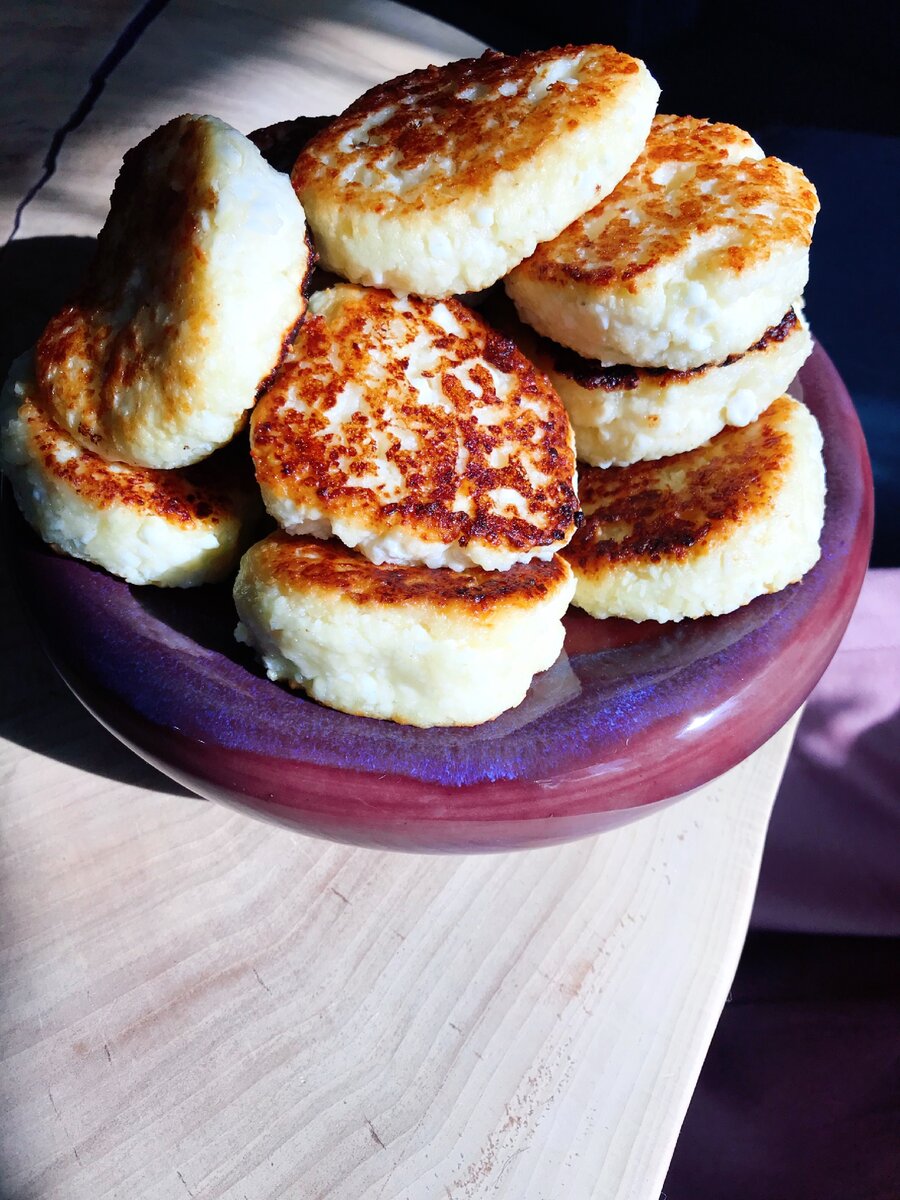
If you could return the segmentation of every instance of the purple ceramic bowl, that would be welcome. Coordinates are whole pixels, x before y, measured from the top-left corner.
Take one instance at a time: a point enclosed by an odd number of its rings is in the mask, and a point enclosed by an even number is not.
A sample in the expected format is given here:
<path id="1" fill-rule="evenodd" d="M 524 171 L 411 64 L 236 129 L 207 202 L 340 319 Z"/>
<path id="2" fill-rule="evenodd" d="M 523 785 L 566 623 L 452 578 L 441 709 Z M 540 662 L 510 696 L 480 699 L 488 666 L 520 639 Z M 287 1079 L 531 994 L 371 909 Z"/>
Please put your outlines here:
<path id="1" fill-rule="evenodd" d="M 663 625 L 593 620 L 572 610 L 567 618 L 566 655 L 539 678 L 520 707 L 476 729 L 419 730 L 332 711 L 265 679 L 250 653 L 232 640 L 235 617 L 229 586 L 182 591 L 130 587 L 99 569 L 55 555 L 26 528 L 7 490 L 4 513 L 15 575 L 54 664 L 76 695 L 105 726 L 159 769 L 196 792 L 316 835 L 364 845 L 419 851 L 501 850 L 557 843 L 620 825 L 717 777 L 762 745 L 802 704 L 828 664 L 848 623 L 867 565 L 872 529 L 872 480 L 864 439 L 850 398 L 825 352 L 818 346 L 800 376 L 803 398 L 820 422 L 824 434 L 828 492 L 821 561 L 801 582 L 723 617 Z"/>

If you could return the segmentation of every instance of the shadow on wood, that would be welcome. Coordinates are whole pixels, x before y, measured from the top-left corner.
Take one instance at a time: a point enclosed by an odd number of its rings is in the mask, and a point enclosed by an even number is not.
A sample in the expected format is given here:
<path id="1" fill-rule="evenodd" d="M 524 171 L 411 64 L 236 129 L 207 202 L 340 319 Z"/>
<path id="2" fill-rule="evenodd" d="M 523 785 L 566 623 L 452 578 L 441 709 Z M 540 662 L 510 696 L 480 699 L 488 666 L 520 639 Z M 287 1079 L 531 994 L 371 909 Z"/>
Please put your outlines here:
<path id="1" fill-rule="evenodd" d="M 0 697 L 0 735 L 35 752 L 124 783 L 173 794 L 190 794 L 135 756 L 90 717 L 62 683 L 43 654 L 16 597 L 5 563 L 0 582 Z M 95 247 L 94 239 L 73 237 L 42 237 L 14 241 L 0 250 L 0 377 L 5 377 L 10 361 L 34 343 L 52 313 L 63 304 L 76 287 Z"/>

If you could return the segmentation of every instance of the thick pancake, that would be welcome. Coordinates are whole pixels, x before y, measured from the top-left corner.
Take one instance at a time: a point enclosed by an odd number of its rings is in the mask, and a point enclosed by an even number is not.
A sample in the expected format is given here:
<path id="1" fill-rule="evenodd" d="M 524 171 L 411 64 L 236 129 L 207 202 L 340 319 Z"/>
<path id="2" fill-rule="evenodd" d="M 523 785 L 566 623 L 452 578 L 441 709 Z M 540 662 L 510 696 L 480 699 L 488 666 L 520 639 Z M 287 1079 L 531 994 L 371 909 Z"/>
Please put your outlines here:
<path id="1" fill-rule="evenodd" d="M 285 680 L 325 704 L 347 712 L 421 726 L 479 724 L 522 702 L 534 673 L 547 669 L 557 659 L 563 643 L 562 618 L 575 587 L 570 569 L 561 557 L 518 565 L 503 573 L 473 569 L 463 572 L 414 566 L 376 565 L 338 543 L 276 533 L 251 548 L 243 558 L 234 591 L 240 622 L 235 636 L 259 652 L 270 678 Z"/>
<path id="2" fill-rule="evenodd" d="M 22 513 L 43 539 L 62 552 L 101 566 L 131 583 L 186 587 L 222 579 L 234 568 L 261 506 L 249 488 L 243 490 L 216 476 L 213 463 L 186 471 L 164 471 L 107 462 L 91 451 L 83 449 L 51 420 L 39 402 L 31 373 L 30 354 L 17 361 L 4 387 L 0 409 L 0 464 L 9 478 Z"/>
<path id="3" fill-rule="evenodd" d="M 307 319 L 253 414 L 250 446 L 268 512 L 290 533 L 335 536 L 376 563 L 385 561 L 460 569 L 473 565 L 502 570 L 535 557 L 548 559 L 572 537 L 578 512 L 573 437 L 563 405 L 545 379 L 513 346 L 457 301 L 401 300 L 384 291 L 342 285 L 312 296 Z"/>
<path id="4" fill-rule="evenodd" d="M 642 154 L 615 191 L 509 274 L 506 285 L 523 319 L 543 334 L 583 355 L 603 362 L 686 369 L 721 360 L 754 344 L 801 295 L 808 275 L 808 250 L 818 206 L 815 190 L 798 168 L 764 155 L 750 136 L 735 127 L 685 117 L 657 116 Z"/>
<path id="5" fill-rule="evenodd" d="M 716 435 L 725 425 L 744 426 L 757 418 L 778 397 L 786 391 L 813 347 L 803 314 L 792 309 L 743 354 L 730 356 L 723 362 L 682 371 L 624 366 L 605 367 L 599 362 L 587 360 L 543 338 L 539 339 L 532 360 L 543 369 L 566 406 L 575 432 L 578 460 L 602 467 L 652 460 L 694 449 Z"/>
<path id="6" fill-rule="evenodd" d="M 215 118 L 185 116 L 168 123 L 126 154 L 88 278 L 78 298 L 50 321 L 36 349 L 37 379 L 58 423 L 80 444 L 110 459 L 166 469 L 198 461 L 231 438 L 304 311 L 303 287 L 310 264 L 304 214 L 287 179 L 269 166 L 248 139 Z"/>
<path id="7" fill-rule="evenodd" d="M 655 462 L 610 469 L 582 468 L 579 488 L 586 522 L 564 553 L 578 578 L 575 603 L 597 617 L 614 616 L 665 621 L 729 612 L 763 593 L 776 591 L 799 579 L 819 558 L 818 539 L 824 516 L 824 473 L 819 426 L 804 405 L 786 395 L 776 400 L 756 422 L 743 428 L 727 428 L 701 448 Z"/>
<path id="8" fill-rule="evenodd" d="M 355 282 L 387 287 L 398 293 L 440 297 L 486 288 L 612 189 L 638 155 L 646 137 L 660 90 L 641 62 L 606 46 L 570 46 L 511 57 L 491 51 L 480 57 L 413 72 L 371 89 L 301 151 L 292 174 L 325 267 Z"/>

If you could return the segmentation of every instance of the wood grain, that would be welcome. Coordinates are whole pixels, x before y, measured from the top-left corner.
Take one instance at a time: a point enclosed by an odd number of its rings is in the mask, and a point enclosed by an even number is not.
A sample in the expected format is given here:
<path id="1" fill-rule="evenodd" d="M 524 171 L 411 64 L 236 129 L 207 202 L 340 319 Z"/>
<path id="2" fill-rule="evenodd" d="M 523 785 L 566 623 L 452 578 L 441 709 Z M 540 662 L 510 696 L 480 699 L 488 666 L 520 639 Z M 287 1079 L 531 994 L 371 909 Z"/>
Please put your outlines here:
<path id="1" fill-rule="evenodd" d="M 370 852 L 303 839 L 193 798 L 130 755 L 77 706 L 43 660 L 7 589 L 0 597 L 6 685 L 0 699 L 2 1040 L 0 1190 L 5 1200 L 97 1200 L 101 1197 L 210 1200 L 577 1199 L 656 1200 L 688 1101 L 733 975 L 745 933 L 770 808 L 792 736 L 793 722 L 756 755 L 708 788 L 630 827 L 570 846 L 514 855 L 444 859 Z M 3 278 L 12 319 L 4 326 L 4 352 L 22 350 L 79 270 L 90 243 L 61 236 L 95 234 L 124 149 L 160 122 L 181 111 L 212 111 L 246 130 L 290 115 L 337 110 L 371 83 L 414 66 L 478 51 L 473 39 L 396 4 L 173 1 L 114 72 L 88 120 L 65 140 L 56 174 L 28 209 Z M 33 54 L 65 63 L 52 20 Z M 56 68 L 71 91 L 77 70 Z"/>
<path id="2" fill-rule="evenodd" d="M 703 792 L 633 826 L 565 848 L 493 857 L 435 858 L 378 853 L 313 842 L 187 797 L 130 786 L 5 743 L 2 748 L 4 920 L 4 1196 L 75 1200 L 108 1196 L 183 1197 L 466 1197 L 655 1197 L 734 970 L 747 921 L 772 792 L 792 735 L 785 729 L 766 749 Z"/>
<path id="3" fill-rule="evenodd" d="M 324 0 L 251 0 L 237 4 L 224 0 L 175 0 L 146 30 L 137 45 L 112 76 L 87 121 L 68 138 L 60 156 L 57 173 L 26 213 L 21 232 L 23 238 L 51 234 L 95 235 L 105 219 L 108 199 L 124 151 L 162 123 L 183 112 L 213 113 L 245 132 L 296 115 L 338 112 L 370 86 L 400 72 L 481 52 L 484 45 L 460 31 L 391 1 L 345 0 L 339 4 Z"/>
<path id="4" fill-rule="evenodd" d="M 118 34 L 141 9 L 141 0 L 89 0 L 76 4 L 65 4 L 55 0 L 31 0 L 26 4 L 11 4 L 0 7 L 0 70 L 5 83 L 0 95 L 0 246 L 11 233 L 17 206 L 30 188 L 40 179 L 54 132 L 66 123 L 89 88 L 91 75 L 115 43 Z"/>

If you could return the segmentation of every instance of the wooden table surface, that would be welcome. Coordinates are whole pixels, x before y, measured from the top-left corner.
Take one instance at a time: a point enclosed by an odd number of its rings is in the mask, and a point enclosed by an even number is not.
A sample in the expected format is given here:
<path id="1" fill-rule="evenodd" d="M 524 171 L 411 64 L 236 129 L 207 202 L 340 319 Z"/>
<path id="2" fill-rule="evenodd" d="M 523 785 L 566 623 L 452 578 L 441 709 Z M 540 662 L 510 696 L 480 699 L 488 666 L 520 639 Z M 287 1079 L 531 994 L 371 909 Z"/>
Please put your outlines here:
<path id="1" fill-rule="evenodd" d="M 0 1192 L 5 1199 L 308 1200 L 655 1199 L 743 945 L 772 800 L 792 738 L 793 722 L 758 753 L 708 788 L 629 827 L 567 847 L 488 857 L 444 858 L 378 853 L 313 841 L 200 801 L 142 764 L 80 710 L 43 660 L 5 579 L 0 607 L 5 683 L 0 697 L 2 824 L 2 1042 Z M 54 173 L 24 210 L 15 242 L 2 251 L 2 357 L 24 349 L 78 270 L 103 217 L 122 151 L 156 125 L 182 111 L 212 111 L 245 130 L 303 112 L 335 112 L 370 84 L 409 68 L 478 51 L 470 37 L 390 2 L 293 5 L 282 1 L 172 0 L 113 69 L 83 122 L 63 138 Z M 60 128 L 137 6 L 128 3 L 50 4 L 0 19 L 17 86 L 4 89 L 10 129 L 0 162 L 8 166 L 0 212 L 7 228 Z"/>

